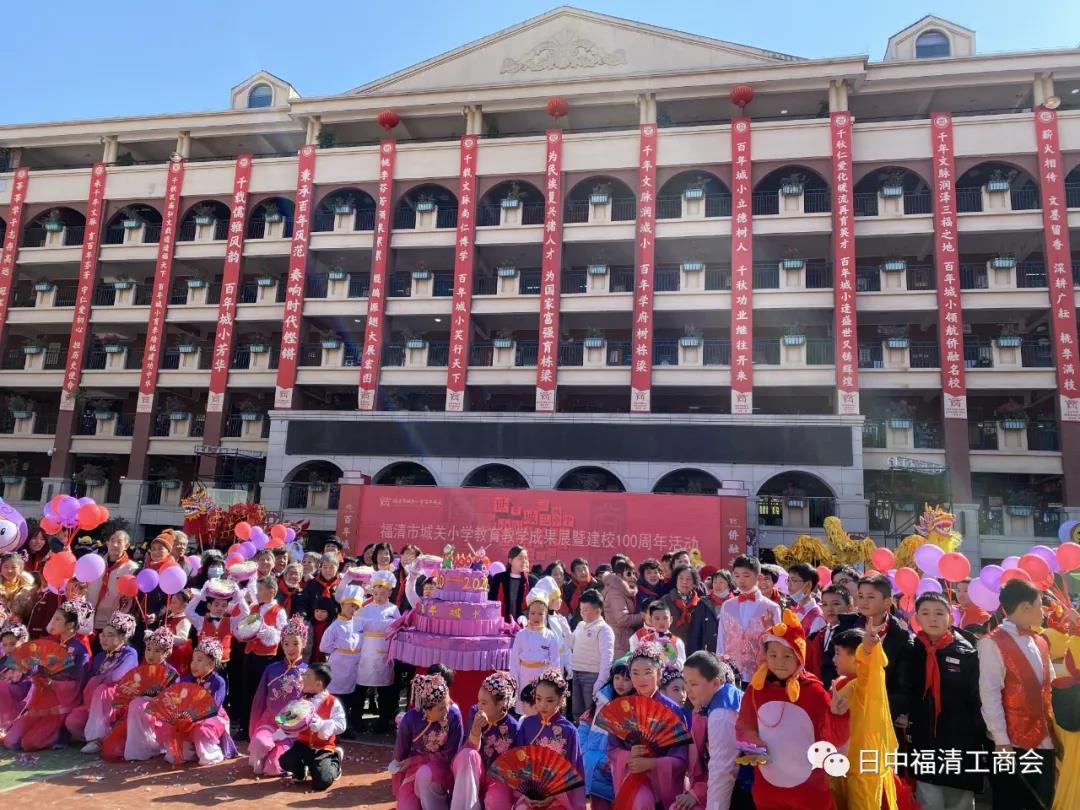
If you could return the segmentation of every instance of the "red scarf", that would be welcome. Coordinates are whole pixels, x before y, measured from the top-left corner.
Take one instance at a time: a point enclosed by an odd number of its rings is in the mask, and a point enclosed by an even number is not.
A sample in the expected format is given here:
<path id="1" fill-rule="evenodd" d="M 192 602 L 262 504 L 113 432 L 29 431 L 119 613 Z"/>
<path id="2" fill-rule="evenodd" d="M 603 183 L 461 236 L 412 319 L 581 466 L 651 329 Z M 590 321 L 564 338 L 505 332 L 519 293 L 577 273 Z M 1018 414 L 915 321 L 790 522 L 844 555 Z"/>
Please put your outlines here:
<path id="1" fill-rule="evenodd" d="M 315 580 L 321 588 L 323 598 L 334 598 L 334 591 L 341 581 L 340 576 L 336 576 L 333 580 L 328 583 L 323 579 L 321 575 L 316 575 Z"/>
<path id="2" fill-rule="evenodd" d="M 934 705 L 934 721 L 936 734 L 937 723 L 941 710 L 941 678 L 939 665 L 937 657 L 938 652 L 947 648 L 955 641 L 954 636 L 950 630 L 947 631 L 935 641 L 931 641 L 925 631 L 921 631 L 916 635 L 926 652 L 924 697 L 927 692 L 931 693 Z"/>
<path id="3" fill-rule="evenodd" d="M 282 579 L 279 583 L 279 602 L 290 617 L 293 611 L 293 598 L 300 592 L 301 588 L 290 588 Z"/>
<path id="4" fill-rule="evenodd" d="M 107 592 L 110 577 L 115 570 L 129 562 L 129 557 L 126 550 L 115 563 L 109 564 L 101 579 L 102 580 L 97 599 L 95 603 L 95 611 Z"/>
<path id="5" fill-rule="evenodd" d="M 708 598 L 712 604 L 718 607 L 721 606 L 732 597 L 730 590 L 726 596 L 720 597 L 711 591 L 708 593 Z"/>
<path id="6" fill-rule="evenodd" d="M 678 615 L 673 618 L 672 626 L 672 630 L 689 625 L 691 621 L 693 611 L 699 603 L 700 598 L 696 592 L 692 591 L 689 600 L 684 600 L 681 595 L 675 592 L 672 602 Z"/>

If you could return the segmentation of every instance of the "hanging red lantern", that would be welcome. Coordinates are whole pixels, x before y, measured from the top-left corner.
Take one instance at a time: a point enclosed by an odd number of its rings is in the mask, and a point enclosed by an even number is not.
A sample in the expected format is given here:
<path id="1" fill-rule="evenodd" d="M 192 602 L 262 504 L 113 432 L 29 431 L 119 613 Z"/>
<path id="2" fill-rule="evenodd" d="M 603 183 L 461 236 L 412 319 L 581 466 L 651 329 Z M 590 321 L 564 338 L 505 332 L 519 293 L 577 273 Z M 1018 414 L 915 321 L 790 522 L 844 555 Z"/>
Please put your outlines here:
<path id="1" fill-rule="evenodd" d="M 400 117 L 393 110 L 383 110 L 378 115 L 376 120 L 380 127 L 389 132 L 400 123 Z"/>
<path id="2" fill-rule="evenodd" d="M 751 86 L 743 84 L 735 86 L 731 91 L 729 97 L 733 104 L 742 109 L 752 101 L 753 97 L 753 90 Z"/>
<path id="3" fill-rule="evenodd" d="M 561 97 L 552 97 L 547 101 L 546 108 L 548 115 L 556 119 L 565 117 L 568 113 L 569 107 L 565 99 Z"/>

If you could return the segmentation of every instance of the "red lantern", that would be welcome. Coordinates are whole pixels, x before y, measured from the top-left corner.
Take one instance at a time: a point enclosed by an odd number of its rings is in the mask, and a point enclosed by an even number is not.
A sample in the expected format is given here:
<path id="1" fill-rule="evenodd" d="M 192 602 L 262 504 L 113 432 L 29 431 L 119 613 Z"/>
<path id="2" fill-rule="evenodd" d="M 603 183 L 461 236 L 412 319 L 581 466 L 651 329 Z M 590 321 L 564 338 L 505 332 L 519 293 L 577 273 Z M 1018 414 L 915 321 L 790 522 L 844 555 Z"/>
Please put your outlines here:
<path id="1" fill-rule="evenodd" d="M 389 132 L 400 123 L 400 118 L 393 110 L 383 110 L 378 115 L 376 120 L 380 127 Z"/>
<path id="2" fill-rule="evenodd" d="M 742 109 L 752 101 L 753 97 L 753 90 L 751 86 L 747 85 L 737 85 L 731 91 L 729 96 L 732 103 Z"/>
<path id="3" fill-rule="evenodd" d="M 564 98 L 558 97 L 552 97 L 547 101 L 546 108 L 548 115 L 556 119 L 564 117 L 568 114 L 568 104 Z"/>

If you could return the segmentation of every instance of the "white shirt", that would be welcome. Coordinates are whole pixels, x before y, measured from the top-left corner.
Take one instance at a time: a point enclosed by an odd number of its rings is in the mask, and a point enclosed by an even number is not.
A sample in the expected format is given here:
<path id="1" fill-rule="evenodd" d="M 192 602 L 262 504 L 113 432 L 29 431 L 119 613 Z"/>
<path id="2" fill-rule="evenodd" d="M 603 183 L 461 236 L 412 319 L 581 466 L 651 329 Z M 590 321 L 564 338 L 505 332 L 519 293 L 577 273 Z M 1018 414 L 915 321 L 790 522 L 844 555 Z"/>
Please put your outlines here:
<path id="1" fill-rule="evenodd" d="M 994 639 L 986 637 L 978 641 L 979 671 L 979 686 L 982 714 L 989 733 L 996 745 L 1012 745 L 1007 729 L 1005 711 L 1002 700 L 1006 671 L 1000 649 Z M 1013 637 L 1033 669 L 1037 680 L 1041 685 L 1044 675 L 1043 662 L 1035 641 L 1031 636 L 1020 634 L 1014 622 L 1006 620 L 999 626 Z M 1053 749 L 1053 743 L 1047 735 L 1038 745 L 1038 749 Z"/>
<path id="2" fill-rule="evenodd" d="M 613 659 L 614 633 L 612 629 L 601 617 L 593 622 L 580 621 L 573 631 L 572 648 L 572 668 L 574 672 L 598 673 L 596 692 L 606 683 Z"/>
<path id="3" fill-rule="evenodd" d="M 803 595 L 803 601 L 795 600 L 796 604 L 796 613 L 801 623 L 805 619 L 806 615 L 814 608 L 819 606 L 818 602 L 811 596 Z M 809 636 L 826 626 L 827 622 L 822 614 L 818 614 L 811 623 L 809 628 L 806 634 Z"/>
<path id="4" fill-rule="evenodd" d="M 573 639 L 567 618 L 557 613 L 549 613 L 547 620 L 547 627 L 559 637 L 559 651 L 560 659 L 566 679 L 572 677 L 572 657 Z"/>
<path id="5" fill-rule="evenodd" d="M 738 753 L 736 738 L 736 730 L 737 712 L 725 709 L 715 709 L 708 716 L 708 735 L 709 761 L 707 787 L 707 808 L 726 808 L 730 805 L 733 788 L 738 769 L 735 759 Z"/>

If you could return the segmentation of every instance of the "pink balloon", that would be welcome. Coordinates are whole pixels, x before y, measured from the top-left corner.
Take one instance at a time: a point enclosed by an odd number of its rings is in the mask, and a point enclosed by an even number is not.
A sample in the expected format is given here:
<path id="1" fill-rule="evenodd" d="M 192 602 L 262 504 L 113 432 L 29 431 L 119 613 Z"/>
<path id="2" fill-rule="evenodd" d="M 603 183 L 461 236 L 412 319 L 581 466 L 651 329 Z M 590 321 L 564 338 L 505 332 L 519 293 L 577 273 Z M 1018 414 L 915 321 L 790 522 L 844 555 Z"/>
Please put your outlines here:
<path id="1" fill-rule="evenodd" d="M 1000 566 L 995 564 L 990 564 L 982 568 L 979 575 L 978 580 L 982 582 L 988 590 L 996 594 L 1000 587 L 1001 578 L 1004 573 L 1004 569 Z"/>
<path id="2" fill-rule="evenodd" d="M 1014 555 L 1006 557 L 1002 562 L 1001 567 L 1006 571 L 1018 568 L 1020 557 Z"/>
<path id="3" fill-rule="evenodd" d="M 782 571 L 778 580 L 776 587 L 783 593 L 788 593 L 788 576 L 786 571 Z"/>
<path id="4" fill-rule="evenodd" d="M 895 566 L 895 556 L 893 550 L 882 547 L 874 550 L 871 557 L 871 561 L 875 568 L 881 571 L 886 571 Z"/>
<path id="5" fill-rule="evenodd" d="M 907 595 L 914 594 L 918 587 L 919 583 L 919 577 L 916 571 L 909 567 L 904 567 L 897 570 L 895 577 L 896 583 L 899 587 L 900 591 Z"/>
<path id="6" fill-rule="evenodd" d="M 1060 570 L 1067 572 L 1080 568 L 1080 544 L 1068 541 L 1061 544 L 1056 551 L 1057 558 Z"/>
<path id="7" fill-rule="evenodd" d="M 936 579 L 928 577 L 923 577 L 920 581 L 916 592 L 918 596 L 933 592 L 936 593 L 942 593 L 943 589 L 941 583 Z"/>
<path id="8" fill-rule="evenodd" d="M 1059 569 L 1059 565 L 1056 553 L 1051 549 L 1044 545 L 1036 545 L 1031 549 L 1031 553 L 1040 557 L 1046 562 L 1051 572 L 1056 573 Z"/>
<path id="9" fill-rule="evenodd" d="M 85 583 L 93 582 L 101 577 L 105 573 L 106 565 L 104 558 L 95 553 L 89 553 L 79 558 L 76 562 L 74 573 L 75 578 L 79 581 Z"/>
<path id="10" fill-rule="evenodd" d="M 819 586 L 823 588 L 827 586 L 831 583 L 831 570 L 825 566 L 819 566 L 816 570 L 819 576 Z"/>
<path id="11" fill-rule="evenodd" d="M 163 570 L 160 575 L 159 580 L 159 584 L 162 591 L 167 594 L 171 595 L 176 593 L 183 589 L 187 581 L 187 577 L 182 568 L 178 565 L 173 565 Z"/>
<path id="12" fill-rule="evenodd" d="M 202 567 L 202 559 L 197 555 L 188 555 L 186 560 L 193 574 L 196 572 Z"/>
<path id="13" fill-rule="evenodd" d="M 136 581 L 141 592 L 145 593 L 149 593 L 155 589 L 159 583 L 159 575 L 154 569 L 145 568 L 136 574 Z"/>
<path id="14" fill-rule="evenodd" d="M 973 581 L 969 586 L 968 595 L 973 604 L 991 613 L 997 610 L 1000 604 L 997 590 L 992 589 L 981 579 Z"/>
<path id="15" fill-rule="evenodd" d="M 937 577 L 941 576 L 938 565 L 945 552 L 939 547 L 931 543 L 926 543 L 916 549 L 913 555 L 914 560 L 919 569 L 928 577 Z"/>

